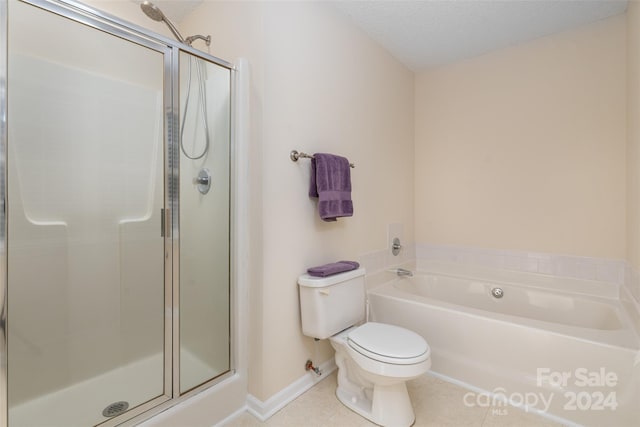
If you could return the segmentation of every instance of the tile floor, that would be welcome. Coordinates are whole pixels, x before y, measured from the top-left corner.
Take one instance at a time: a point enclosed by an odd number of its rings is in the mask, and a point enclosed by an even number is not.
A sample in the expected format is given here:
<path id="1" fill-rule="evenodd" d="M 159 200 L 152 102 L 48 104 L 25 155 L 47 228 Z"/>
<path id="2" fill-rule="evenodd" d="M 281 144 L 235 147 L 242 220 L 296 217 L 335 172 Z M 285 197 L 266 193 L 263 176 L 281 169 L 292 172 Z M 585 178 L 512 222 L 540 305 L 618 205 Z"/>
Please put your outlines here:
<path id="1" fill-rule="evenodd" d="M 408 382 L 408 390 L 412 400 L 416 417 L 414 427 L 430 426 L 499 427 L 513 426 L 522 427 L 549 427 L 562 425 L 537 415 L 512 407 L 500 407 L 496 409 L 489 407 L 466 407 L 463 402 L 463 396 L 468 390 L 430 375 Z M 223 427 L 257 427 L 261 426 L 282 427 L 362 427 L 375 425 L 345 407 L 335 398 L 336 378 L 336 371 L 278 412 L 264 423 L 247 413 L 242 414 L 226 423 Z"/>

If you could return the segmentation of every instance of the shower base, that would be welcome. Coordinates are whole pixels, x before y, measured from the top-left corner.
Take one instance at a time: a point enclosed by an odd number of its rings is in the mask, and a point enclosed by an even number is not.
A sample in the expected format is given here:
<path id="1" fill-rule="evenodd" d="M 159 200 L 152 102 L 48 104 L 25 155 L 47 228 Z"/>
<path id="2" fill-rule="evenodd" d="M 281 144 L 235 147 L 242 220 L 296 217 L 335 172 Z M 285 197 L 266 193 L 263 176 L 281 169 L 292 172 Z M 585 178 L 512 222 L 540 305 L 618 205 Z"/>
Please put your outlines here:
<path id="1" fill-rule="evenodd" d="M 9 411 L 9 426 L 30 427 L 52 427 L 91 426 L 109 420 L 101 414 L 107 406 L 115 402 L 126 401 L 131 409 L 163 394 L 163 355 L 159 353 L 70 386 L 11 407 Z M 181 355 L 189 369 L 182 373 L 186 383 L 195 378 L 202 378 L 204 372 L 215 372 L 212 368 L 190 353 L 183 351 Z"/>

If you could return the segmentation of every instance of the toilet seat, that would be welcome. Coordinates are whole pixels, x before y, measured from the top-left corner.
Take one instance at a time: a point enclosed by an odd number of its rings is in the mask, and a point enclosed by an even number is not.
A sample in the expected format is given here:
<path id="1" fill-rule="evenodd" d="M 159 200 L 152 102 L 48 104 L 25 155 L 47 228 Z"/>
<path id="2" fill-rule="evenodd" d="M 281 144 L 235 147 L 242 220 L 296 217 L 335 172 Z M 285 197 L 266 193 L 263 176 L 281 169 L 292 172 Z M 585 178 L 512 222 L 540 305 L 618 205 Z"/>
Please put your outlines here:
<path id="1" fill-rule="evenodd" d="M 347 343 L 352 349 L 369 358 L 381 362 L 399 365 L 407 365 L 416 364 L 426 361 L 430 356 L 430 349 L 427 343 L 421 336 L 414 332 L 397 326 L 373 322 L 369 322 L 350 331 L 347 337 Z"/>

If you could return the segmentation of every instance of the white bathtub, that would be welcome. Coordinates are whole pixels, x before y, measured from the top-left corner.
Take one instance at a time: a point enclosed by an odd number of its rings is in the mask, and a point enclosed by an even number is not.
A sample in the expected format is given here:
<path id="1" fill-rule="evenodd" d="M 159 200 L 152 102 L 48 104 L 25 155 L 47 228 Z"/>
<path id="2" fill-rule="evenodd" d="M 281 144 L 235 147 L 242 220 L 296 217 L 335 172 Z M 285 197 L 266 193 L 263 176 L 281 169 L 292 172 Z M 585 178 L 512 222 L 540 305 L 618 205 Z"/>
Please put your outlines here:
<path id="1" fill-rule="evenodd" d="M 619 287 L 613 284 L 572 279 L 562 279 L 536 274 L 475 269 L 434 263 L 412 277 L 395 278 L 368 291 L 370 320 L 399 325 L 415 331 L 427 339 L 432 351 L 432 370 L 436 373 L 478 389 L 490 392 L 498 399 L 503 398 L 541 413 L 583 425 L 640 426 L 640 341 L 630 318 L 618 299 Z M 470 393 L 466 405 L 485 405 L 487 400 Z M 504 293 L 502 298 L 495 298 L 490 291 L 500 287 Z M 491 411 L 503 410 L 493 404 Z"/>

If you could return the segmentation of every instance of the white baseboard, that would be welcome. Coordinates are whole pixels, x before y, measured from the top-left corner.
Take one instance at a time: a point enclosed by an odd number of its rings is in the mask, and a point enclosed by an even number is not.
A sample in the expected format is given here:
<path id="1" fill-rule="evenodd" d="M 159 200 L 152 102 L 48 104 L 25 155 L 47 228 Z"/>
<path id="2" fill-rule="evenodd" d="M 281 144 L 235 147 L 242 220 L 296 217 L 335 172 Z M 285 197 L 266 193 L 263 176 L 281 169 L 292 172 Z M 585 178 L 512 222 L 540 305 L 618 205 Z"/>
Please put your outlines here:
<path id="1" fill-rule="evenodd" d="M 251 395 L 247 395 L 247 411 L 261 421 L 265 421 L 277 412 L 313 386 L 330 375 L 337 367 L 333 358 L 319 366 L 322 376 L 318 376 L 311 371 L 271 397 L 263 402 Z"/>

